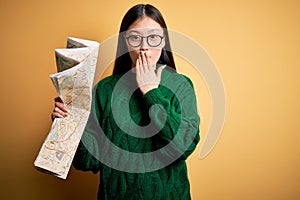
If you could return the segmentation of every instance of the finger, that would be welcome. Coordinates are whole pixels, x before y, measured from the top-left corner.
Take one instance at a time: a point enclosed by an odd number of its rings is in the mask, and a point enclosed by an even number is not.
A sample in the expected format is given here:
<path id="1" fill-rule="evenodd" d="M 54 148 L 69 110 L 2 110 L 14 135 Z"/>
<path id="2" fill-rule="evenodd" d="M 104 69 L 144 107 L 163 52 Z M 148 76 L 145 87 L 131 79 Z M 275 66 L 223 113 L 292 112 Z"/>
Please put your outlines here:
<path id="1" fill-rule="evenodd" d="M 166 66 L 167 65 L 162 65 L 164 66 L 160 66 L 157 70 L 157 73 L 156 74 L 157 78 L 161 79 L 159 78 L 161 78 L 161 74 L 163 70 Z"/>
<path id="2" fill-rule="evenodd" d="M 55 107 L 57 107 L 64 112 L 68 112 L 68 111 L 65 105 L 61 102 L 55 102 Z"/>
<path id="3" fill-rule="evenodd" d="M 65 117 L 68 116 L 66 112 L 62 111 L 60 108 L 56 107 L 55 106 L 53 113 L 55 116 Z"/>
<path id="4" fill-rule="evenodd" d="M 144 66 L 142 57 L 142 53 L 139 57 L 139 66 L 140 74 L 144 73 L 144 67 L 142 66 Z"/>
<path id="5" fill-rule="evenodd" d="M 146 58 L 146 54 L 145 56 L 146 52 L 143 52 L 142 54 L 142 58 L 143 68 L 144 70 L 148 70 L 148 64 Z"/>
<path id="6" fill-rule="evenodd" d="M 65 112 L 68 112 L 67 108 L 60 97 L 57 97 L 53 100 L 55 100 L 55 106 L 58 107 Z"/>
<path id="7" fill-rule="evenodd" d="M 57 118 L 63 118 L 63 116 L 61 114 L 54 112 L 52 114 L 52 119 Z"/>
<path id="8" fill-rule="evenodd" d="M 147 52 L 145 52 L 145 58 L 149 72 L 150 71 L 154 69 L 150 60 L 150 58 Z"/>
<path id="9" fill-rule="evenodd" d="M 136 68 L 135 66 L 136 75 L 139 75 L 140 73 L 140 65 L 139 56 L 136 61 Z"/>

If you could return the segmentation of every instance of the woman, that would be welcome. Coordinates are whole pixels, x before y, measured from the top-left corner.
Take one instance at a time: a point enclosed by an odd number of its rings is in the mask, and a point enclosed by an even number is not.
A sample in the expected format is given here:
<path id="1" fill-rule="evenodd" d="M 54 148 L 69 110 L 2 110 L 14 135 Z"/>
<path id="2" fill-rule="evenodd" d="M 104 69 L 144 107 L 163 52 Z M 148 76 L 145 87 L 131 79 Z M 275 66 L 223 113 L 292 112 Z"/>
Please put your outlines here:
<path id="1" fill-rule="evenodd" d="M 185 160 L 194 150 L 200 139 L 199 134 L 199 117 L 197 113 L 195 94 L 190 79 L 177 73 L 170 45 L 167 27 L 161 14 L 154 6 L 141 4 L 133 7 L 127 12 L 122 20 L 118 42 L 117 56 L 112 75 L 100 81 L 94 89 L 92 109 L 91 115 L 73 161 L 73 165 L 77 169 L 87 171 L 100 172 L 100 182 L 98 194 L 99 199 L 115 200 L 119 199 L 146 200 L 186 200 L 191 199 L 190 188 Z M 67 109 L 60 100 L 56 100 L 52 118 L 67 116 Z M 138 155 L 142 155 L 141 159 L 136 159 Z M 131 152 L 123 155 L 123 151 Z"/>

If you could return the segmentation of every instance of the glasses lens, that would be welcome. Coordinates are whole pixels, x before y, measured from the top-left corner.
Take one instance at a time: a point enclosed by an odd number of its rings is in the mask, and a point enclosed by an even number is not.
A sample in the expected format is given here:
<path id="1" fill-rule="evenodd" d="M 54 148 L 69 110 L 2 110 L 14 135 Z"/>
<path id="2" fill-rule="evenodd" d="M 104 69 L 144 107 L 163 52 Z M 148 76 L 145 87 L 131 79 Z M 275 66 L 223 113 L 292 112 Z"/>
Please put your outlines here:
<path id="1" fill-rule="evenodd" d="M 153 34 L 151 35 L 150 35 L 146 37 L 145 37 L 138 35 L 132 35 L 128 37 L 127 36 L 127 40 L 130 46 L 135 47 L 137 47 L 141 45 L 143 41 L 143 38 L 145 38 L 149 46 L 154 47 L 156 47 L 160 45 L 162 41 L 163 37 L 159 35 Z"/>
<path id="2" fill-rule="evenodd" d="M 160 45 L 162 41 L 162 37 L 158 35 L 152 34 L 154 35 L 150 35 L 147 37 L 147 41 L 149 45 L 149 46 L 156 47 Z"/>
<path id="3" fill-rule="evenodd" d="M 137 35 L 133 35 L 128 37 L 128 41 L 129 45 L 133 46 L 134 47 L 140 46 L 142 41 L 142 37 Z"/>

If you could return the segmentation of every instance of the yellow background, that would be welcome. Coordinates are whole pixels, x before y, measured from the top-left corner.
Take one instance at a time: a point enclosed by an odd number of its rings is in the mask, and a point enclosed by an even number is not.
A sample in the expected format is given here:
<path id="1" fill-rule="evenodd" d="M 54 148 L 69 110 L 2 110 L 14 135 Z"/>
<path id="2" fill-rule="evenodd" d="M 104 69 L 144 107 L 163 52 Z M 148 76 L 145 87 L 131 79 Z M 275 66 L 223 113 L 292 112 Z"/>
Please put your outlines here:
<path id="1" fill-rule="evenodd" d="M 53 99 L 57 94 L 49 78 L 50 74 L 55 73 L 54 48 L 64 48 L 67 36 L 91 39 L 101 42 L 118 32 L 121 19 L 127 10 L 137 3 L 151 3 L 162 11 L 169 28 L 180 32 L 192 38 L 205 48 L 217 66 L 223 79 L 227 97 L 227 112 L 223 131 L 220 139 L 212 152 L 203 160 L 197 159 L 202 142 L 198 146 L 197 151 L 188 159 L 189 173 L 193 200 L 230 200 L 234 199 L 253 200 L 295 200 L 300 199 L 300 137 L 299 133 L 300 93 L 300 2 L 296 0 L 275 1 L 209 0 L 195 0 L 185 1 L 181 0 L 137 1 L 114 0 L 110 1 L 90 0 L 55 0 L 49 1 L 27 0 L 0 0 L 0 52 L 0 77 L 1 96 L 0 157 L 0 199 L 95 199 L 99 180 L 97 175 L 82 172 L 72 169 L 67 180 L 62 180 L 36 171 L 32 165 L 51 125 L 50 114 L 53 108 Z M 203 140 L 209 123 L 211 110 L 209 94 L 201 77 L 197 77 L 192 68 L 184 66 L 184 61 L 177 57 L 178 71 L 191 76 L 196 87 L 202 121 L 201 127 Z"/>

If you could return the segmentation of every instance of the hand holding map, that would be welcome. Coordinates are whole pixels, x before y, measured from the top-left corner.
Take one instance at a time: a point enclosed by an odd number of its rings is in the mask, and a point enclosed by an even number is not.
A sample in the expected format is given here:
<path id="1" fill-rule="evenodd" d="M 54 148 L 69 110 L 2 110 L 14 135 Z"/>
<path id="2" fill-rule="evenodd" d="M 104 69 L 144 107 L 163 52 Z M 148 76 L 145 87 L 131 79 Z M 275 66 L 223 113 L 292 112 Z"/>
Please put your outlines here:
<path id="1" fill-rule="evenodd" d="M 55 118 L 52 125 L 50 132 L 43 144 L 34 164 L 37 169 L 61 178 L 66 179 L 69 170 L 74 156 L 82 135 L 90 113 L 92 96 L 92 88 L 98 55 L 99 47 L 99 43 L 98 42 L 69 37 L 67 43 L 67 49 L 56 49 L 55 51 L 57 68 L 58 73 L 51 75 L 50 77 L 61 99 L 68 109 L 68 116 L 64 118 Z"/>

